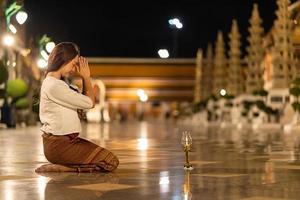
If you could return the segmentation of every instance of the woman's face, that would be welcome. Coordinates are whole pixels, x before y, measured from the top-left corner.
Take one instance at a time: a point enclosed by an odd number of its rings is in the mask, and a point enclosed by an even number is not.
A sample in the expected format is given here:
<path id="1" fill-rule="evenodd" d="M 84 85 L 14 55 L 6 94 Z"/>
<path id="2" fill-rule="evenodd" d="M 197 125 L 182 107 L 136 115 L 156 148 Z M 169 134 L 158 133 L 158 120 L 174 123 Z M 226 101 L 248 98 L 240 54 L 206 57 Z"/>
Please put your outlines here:
<path id="1" fill-rule="evenodd" d="M 60 69 L 61 71 L 61 75 L 64 77 L 68 77 L 76 74 L 76 69 L 77 65 L 79 68 L 79 57 L 77 54 L 77 56 L 65 65 Z"/>

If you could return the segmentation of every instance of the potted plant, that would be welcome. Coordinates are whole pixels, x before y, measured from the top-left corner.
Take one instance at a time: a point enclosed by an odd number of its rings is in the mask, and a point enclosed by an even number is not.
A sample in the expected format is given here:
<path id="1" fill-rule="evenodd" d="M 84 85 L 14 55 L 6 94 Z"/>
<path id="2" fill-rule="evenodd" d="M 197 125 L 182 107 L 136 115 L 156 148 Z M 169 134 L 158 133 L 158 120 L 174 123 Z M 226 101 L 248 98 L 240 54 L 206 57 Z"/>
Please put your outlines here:
<path id="1" fill-rule="evenodd" d="M 20 110 L 29 107 L 29 102 L 26 96 L 28 90 L 28 86 L 24 80 L 20 79 L 16 79 L 12 80 L 9 80 L 6 82 L 5 95 L 4 105 L 2 106 L 1 113 L 2 116 L 1 121 L 7 125 L 9 127 L 15 127 L 15 123 L 16 110 Z"/>

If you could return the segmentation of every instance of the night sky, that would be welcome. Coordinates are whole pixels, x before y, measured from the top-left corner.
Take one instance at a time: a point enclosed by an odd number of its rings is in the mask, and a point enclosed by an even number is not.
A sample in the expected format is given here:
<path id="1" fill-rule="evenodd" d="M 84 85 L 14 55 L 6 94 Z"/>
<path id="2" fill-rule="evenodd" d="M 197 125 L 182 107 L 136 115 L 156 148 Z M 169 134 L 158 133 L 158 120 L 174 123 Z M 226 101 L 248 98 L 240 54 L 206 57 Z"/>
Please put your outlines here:
<path id="1" fill-rule="evenodd" d="M 178 32 L 178 57 L 195 57 L 198 48 L 206 49 L 207 43 L 215 43 L 217 30 L 222 30 L 227 42 L 232 20 L 234 18 L 238 19 L 239 27 L 243 37 L 244 48 L 246 41 L 248 22 L 251 12 L 253 3 L 258 3 L 260 12 L 265 30 L 269 30 L 272 25 L 275 18 L 274 12 L 277 8 L 275 0 L 200 0 L 170 1 L 75 1 L 25 0 L 25 8 L 29 15 L 27 23 L 27 37 L 32 37 L 37 38 L 45 33 L 52 38 L 55 42 L 68 41 L 72 41 L 76 43 L 80 46 L 82 54 L 86 56 L 113 57 L 158 57 L 157 50 L 161 48 L 166 48 L 172 52 L 173 31 L 168 24 L 168 20 L 172 17 L 178 17 L 182 22 L 184 27 Z"/>

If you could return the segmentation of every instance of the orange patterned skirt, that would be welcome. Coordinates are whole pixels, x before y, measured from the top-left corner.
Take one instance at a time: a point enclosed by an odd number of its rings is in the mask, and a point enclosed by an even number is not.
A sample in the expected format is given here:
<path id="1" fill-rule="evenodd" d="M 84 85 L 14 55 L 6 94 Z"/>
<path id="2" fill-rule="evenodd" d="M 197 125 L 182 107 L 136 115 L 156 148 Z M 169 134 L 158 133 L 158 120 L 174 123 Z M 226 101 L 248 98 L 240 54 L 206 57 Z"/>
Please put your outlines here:
<path id="1" fill-rule="evenodd" d="M 78 138 L 79 133 L 76 133 L 65 135 L 60 136 L 47 133 L 42 134 L 43 139 L 44 153 L 48 161 L 52 163 L 78 169 L 83 171 L 89 169 L 87 170 L 106 171 L 113 171 L 118 167 L 119 163 L 118 159 L 112 152 L 93 143 L 79 137 Z"/>

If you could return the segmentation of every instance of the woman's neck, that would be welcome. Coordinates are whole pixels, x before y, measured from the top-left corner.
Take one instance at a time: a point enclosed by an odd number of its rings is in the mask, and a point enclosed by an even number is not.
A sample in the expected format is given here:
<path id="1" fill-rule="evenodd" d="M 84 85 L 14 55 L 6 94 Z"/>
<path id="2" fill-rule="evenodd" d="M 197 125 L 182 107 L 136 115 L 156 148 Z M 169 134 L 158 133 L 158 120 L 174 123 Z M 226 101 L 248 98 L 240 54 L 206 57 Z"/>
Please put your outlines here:
<path id="1" fill-rule="evenodd" d="M 46 75 L 49 76 L 51 76 L 58 79 L 62 79 L 61 73 L 59 72 L 50 72 Z"/>
<path id="2" fill-rule="evenodd" d="M 69 83 L 68 79 L 62 76 L 60 72 L 50 72 L 45 76 L 50 76 L 63 81 L 67 83 L 68 85 Z"/>

